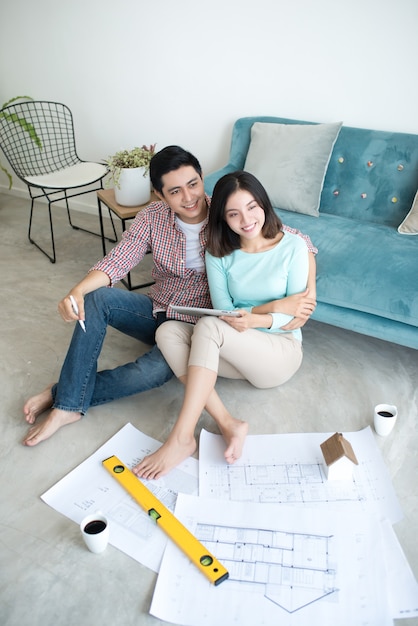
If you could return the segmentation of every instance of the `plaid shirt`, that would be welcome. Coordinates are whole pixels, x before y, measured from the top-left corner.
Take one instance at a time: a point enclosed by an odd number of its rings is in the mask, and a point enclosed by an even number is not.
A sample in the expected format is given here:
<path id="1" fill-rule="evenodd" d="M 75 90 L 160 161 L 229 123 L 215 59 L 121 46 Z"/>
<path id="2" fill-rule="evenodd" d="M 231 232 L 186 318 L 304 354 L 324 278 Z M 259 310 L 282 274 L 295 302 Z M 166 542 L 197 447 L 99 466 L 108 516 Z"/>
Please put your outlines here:
<path id="1" fill-rule="evenodd" d="M 128 274 L 145 256 L 148 252 L 152 252 L 153 258 L 152 278 L 156 282 L 150 289 L 149 294 L 153 301 L 153 312 L 168 311 L 168 317 L 185 321 L 196 322 L 195 318 L 169 311 L 169 304 L 212 308 L 206 274 L 186 267 L 186 237 L 177 225 L 174 213 L 164 201 L 155 201 L 138 213 L 129 229 L 123 233 L 120 243 L 115 246 L 104 259 L 97 263 L 92 269 L 102 271 L 108 275 L 112 285 Z M 208 217 L 199 232 L 200 252 L 203 262 L 206 245 Z M 316 254 L 318 250 L 313 246 L 309 237 L 292 228 L 283 225 L 283 229 L 303 237 L 309 250 Z M 210 206 L 210 198 L 206 196 L 207 205 Z"/>

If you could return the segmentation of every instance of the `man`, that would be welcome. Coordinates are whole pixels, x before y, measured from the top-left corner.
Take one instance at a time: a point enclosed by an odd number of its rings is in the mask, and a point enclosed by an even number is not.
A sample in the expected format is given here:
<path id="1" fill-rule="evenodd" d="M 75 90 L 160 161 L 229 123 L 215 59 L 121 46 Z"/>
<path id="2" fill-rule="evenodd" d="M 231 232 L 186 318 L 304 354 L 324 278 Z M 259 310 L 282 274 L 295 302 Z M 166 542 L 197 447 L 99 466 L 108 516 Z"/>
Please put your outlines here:
<path id="1" fill-rule="evenodd" d="M 64 321 L 85 320 L 86 332 L 77 324 L 57 383 L 29 399 L 24 406 L 25 419 L 31 426 L 23 442 L 26 446 L 34 446 L 53 435 L 60 427 L 78 420 L 85 414 L 90 406 L 95 406 L 161 386 L 174 375 L 155 344 L 155 330 L 168 317 L 188 321 L 194 319 L 170 311 L 170 304 L 192 306 L 211 307 L 204 263 L 207 218 L 211 199 L 205 195 L 201 168 L 198 161 L 192 154 L 177 146 L 167 146 L 151 159 L 150 172 L 151 182 L 159 201 L 152 203 L 137 215 L 130 228 L 123 234 L 122 239 L 59 303 L 58 308 Z M 100 354 L 108 325 L 153 347 L 135 361 L 110 370 L 97 372 L 97 361 Z M 110 288 L 144 258 L 150 250 L 153 256 L 153 284 L 149 295 Z M 303 326 L 315 308 L 314 259 L 308 291 L 289 298 L 289 314 L 294 316 L 293 327 Z M 312 256 L 316 251 L 308 237 L 298 233 L 305 239 Z M 41 422 L 35 422 L 40 414 L 51 408 L 47 418 Z M 76 301 L 78 316 L 74 311 L 71 297 Z"/>

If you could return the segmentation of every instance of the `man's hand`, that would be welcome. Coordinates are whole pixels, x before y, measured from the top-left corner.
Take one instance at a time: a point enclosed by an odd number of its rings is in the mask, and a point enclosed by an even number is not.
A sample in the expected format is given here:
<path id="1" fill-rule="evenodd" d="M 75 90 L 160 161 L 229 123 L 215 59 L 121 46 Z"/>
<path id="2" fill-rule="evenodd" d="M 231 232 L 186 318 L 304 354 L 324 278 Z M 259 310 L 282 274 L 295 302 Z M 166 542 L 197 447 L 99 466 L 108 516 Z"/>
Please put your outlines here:
<path id="1" fill-rule="evenodd" d="M 84 302 L 85 295 L 101 287 L 107 287 L 110 283 L 110 278 L 103 272 L 99 270 L 93 270 L 88 273 L 86 277 L 71 289 L 71 290 L 58 304 L 58 311 L 64 321 L 69 322 L 85 319 Z M 74 297 L 79 311 L 78 315 L 74 312 L 70 298 L 70 294 Z"/>
<path id="2" fill-rule="evenodd" d="M 72 322 L 76 320 L 85 320 L 84 309 L 84 298 L 78 294 L 71 292 L 61 300 L 58 304 L 58 311 L 62 318 L 66 322 Z M 78 307 L 78 314 L 75 313 L 70 297 L 72 294 Z"/>

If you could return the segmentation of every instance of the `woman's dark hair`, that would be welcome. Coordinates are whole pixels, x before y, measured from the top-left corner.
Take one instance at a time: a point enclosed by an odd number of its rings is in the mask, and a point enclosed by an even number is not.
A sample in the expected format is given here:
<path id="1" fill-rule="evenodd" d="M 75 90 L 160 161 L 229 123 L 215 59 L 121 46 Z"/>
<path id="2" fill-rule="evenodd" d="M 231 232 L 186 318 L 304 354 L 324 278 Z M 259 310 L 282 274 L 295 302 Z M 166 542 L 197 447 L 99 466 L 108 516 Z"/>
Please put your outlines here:
<path id="1" fill-rule="evenodd" d="M 222 257 L 241 247 L 239 235 L 232 231 L 225 220 L 225 207 L 230 196 L 238 190 L 244 190 L 250 193 L 265 213 L 265 222 L 262 229 L 263 236 L 268 239 L 273 239 L 282 228 L 282 222 L 275 212 L 265 189 L 258 179 L 249 172 L 241 171 L 236 171 L 225 175 L 219 179 L 214 187 L 209 214 L 207 251 L 215 257 Z"/>
<path id="2" fill-rule="evenodd" d="M 183 166 L 192 166 L 202 179 L 202 170 L 199 162 L 195 156 L 179 146 L 172 145 L 164 148 L 153 156 L 150 162 L 150 177 L 151 183 L 155 191 L 162 193 L 162 176 Z"/>

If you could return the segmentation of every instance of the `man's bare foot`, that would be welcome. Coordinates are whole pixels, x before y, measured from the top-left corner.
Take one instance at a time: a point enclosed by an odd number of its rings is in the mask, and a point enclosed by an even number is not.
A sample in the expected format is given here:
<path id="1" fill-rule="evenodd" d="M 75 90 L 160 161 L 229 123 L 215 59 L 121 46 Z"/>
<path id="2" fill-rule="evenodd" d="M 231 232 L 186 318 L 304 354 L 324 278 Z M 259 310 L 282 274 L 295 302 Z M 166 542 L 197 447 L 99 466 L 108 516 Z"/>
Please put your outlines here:
<path id="1" fill-rule="evenodd" d="M 22 443 L 27 446 L 34 446 L 47 439 L 63 426 L 77 421 L 81 418 L 81 414 L 77 412 L 64 411 L 60 409 L 53 409 L 46 419 L 31 427 Z"/>
<path id="2" fill-rule="evenodd" d="M 244 444 L 248 431 L 248 423 L 238 419 L 231 417 L 232 419 L 222 425 L 218 424 L 223 437 L 227 445 L 227 447 L 224 453 L 225 459 L 228 464 L 232 464 L 241 457 Z"/>
<path id="3" fill-rule="evenodd" d="M 31 397 L 25 404 L 23 408 L 24 415 L 27 422 L 31 424 L 34 424 L 37 417 L 49 408 L 51 408 L 53 401 L 51 390 L 52 388 L 52 384 L 49 386 L 40 393 L 36 395 Z"/>
<path id="4" fill-rule="evenodd" d="M 166 474 L 195 452 L 196 448 L 196 441 L 194 437 L 188 438 L 178 438 L 175 434 L 171 433 L 167 441 L 154 453 L 146 457 L 131 470 L 139 477 L 147 479 L 156 479 Z"/>

